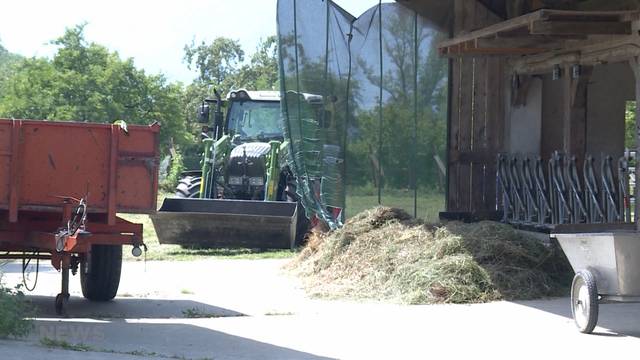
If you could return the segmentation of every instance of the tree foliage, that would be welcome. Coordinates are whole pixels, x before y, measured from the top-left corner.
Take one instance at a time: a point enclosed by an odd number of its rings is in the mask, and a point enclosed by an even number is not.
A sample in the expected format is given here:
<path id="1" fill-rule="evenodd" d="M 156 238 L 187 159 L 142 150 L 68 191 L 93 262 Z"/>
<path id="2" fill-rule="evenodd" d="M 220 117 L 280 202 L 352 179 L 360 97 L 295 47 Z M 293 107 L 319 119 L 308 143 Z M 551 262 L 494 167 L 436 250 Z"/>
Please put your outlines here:
<path id="1" fill-rule="evenodd" d="M 58 48 L 52 59 L 40 58 L 31 58 L 23 59 L 15 64 L 11 73 L 3 82 L 3 91 L 0 97 L 0 116 L 7 117 L 111 123 L 116 120 L 122 120 L 134 124 L 149 124 L 156 121 L 162 125 L 161 138 L 162 150 L 167 151 L 171 144 L 185 145 L 194 142 L 194 138 L 186 129 L 182 104 L 184 94 L 182 85 L 168 83 L 163 75 L 150 75 L 136 67 L 132 59 L 121 59 L 117 53 L 110 51 L 102 45 L 86 41 L 83 33 L 85 25 L 81 24 L 69 29 L 60 37 L 50 43 Z"/>
<path id="2" fill-rule="evenodd" d="M 358 132 L 348 151 L 351 176 L 349 180 L 351 185 L 371 183 L 376 184 L 380 175 L 381 186 L 399 189 L 413 188 L 411 181 L 415 171 L 417 186 L 440 190 L 444 188 L 444 177 L 439 170 L 436 158 L 445 159 L 446 135 L 447 88 L 447 62 L 440 58 L 435 45 L 445 38 L 443 34 L 420 27 L 414 40 L 413 21 L 405 21 L 396 13 L 388 17 L 383 30 L 383 74 L 380 76 L 379 59 L 362 58 L 356 60 L 366 80 L 363 86 L 382 90 L 382 107 L 375 106 L 356 110 L 354 122 Z M 414 48 L 417 44 L 418 62 L 414 67 Z M 417 109 L 417 119 L 414 127 L 414 108 Z M 379 116 L 381 111 L 383 120 L 380 127 Z M 376 102 L 380 100 L 376 90 Z M 412 141 L 417 136 L 415 147 Z"/>
<path id="3" fill-rule="evenodd" d="M 204 41 L 198 45 L 193 44 L 184 48 L 185 54 L 184 59 L 190 70 L 197 70 L 199 75 L 197 81 L 207 84 L 211 84 L 220 87 L 232 87 L 233 75 L 236 74 L 240 65 L 244 60 L 245 54 L 241 47 L 239 41 L 230 39 L 223 37 L 218 37 L 210 44 L 206 44 Z"/>
<path id="4" fill-rule="evenodd" d="M 206 94 L 210 86 L 215 87 L 223 93 L 236 89 L 243 88 L 251 90 L 278 90 L 278 82 L 277 37 L 270 36 L 259 42 L 256 50 L 247 62 L 243 63 L 245 59 L 245 54 L 238 41 L 222 37 L 216 38 L 211 44 L 203 43 L 197 46 L 193 44 L 185 47 L 185 55 L 184 59 L 190 69 L 197 71 L 198 76 L 190 86 L 190 92 Z"/>
<path id="5" fill-rule="evenodd" d="M 625 109 L 625 148 L 636 150 L 636 101 L 627 101 Z"/>

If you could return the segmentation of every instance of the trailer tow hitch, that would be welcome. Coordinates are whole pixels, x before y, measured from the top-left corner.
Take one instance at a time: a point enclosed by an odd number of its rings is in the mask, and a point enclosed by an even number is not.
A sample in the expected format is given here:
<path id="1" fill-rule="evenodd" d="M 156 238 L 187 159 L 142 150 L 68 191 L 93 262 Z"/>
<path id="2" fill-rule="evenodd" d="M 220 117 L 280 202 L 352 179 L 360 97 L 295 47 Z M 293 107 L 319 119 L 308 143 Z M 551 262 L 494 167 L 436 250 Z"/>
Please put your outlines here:
<path id="1" fill-rule="evenodd" d="M 62 277 L 61 292 L 56 296 L 55 303 L 55 310 L 58 315 L 63 315 L 65 306 L 70 297 L 69 290 L 69 270 L 75 275 L 80 261 L 78 256 L 74 256 L 69 252 L 77 243 L 77 237 L 91 234 L 85 230 L 87 215 L 87 205 L 85 199 L 78 199 L 63 197 L 63 223 L 66 223 L 55 234 L 56 249 L 57 253 L 52 255 L 52 261 L 55 267 L 61 271 Z M 79 203 L 73 209 L 73 202 Z"/>
<path id="2" fill-rule="evenodd" d="M 69 239 L 75 240 L 80 235 L 87 235 L 88 233 L 86 230 L 87 206 L 85 198 L 79 200 L 70 198 L 65 198 L 64 201 L 65 213 L 69 213 L 68 209 L 72 200 L 78 201 L 78 204 L 73 211 L 73 216 L 65 214 L 64 219 L 66 222 L 66 226 L 60 228 L 55 234 L 56 246 L 56 251 L 61 252 L 68 250 L 67 243 Z"/>

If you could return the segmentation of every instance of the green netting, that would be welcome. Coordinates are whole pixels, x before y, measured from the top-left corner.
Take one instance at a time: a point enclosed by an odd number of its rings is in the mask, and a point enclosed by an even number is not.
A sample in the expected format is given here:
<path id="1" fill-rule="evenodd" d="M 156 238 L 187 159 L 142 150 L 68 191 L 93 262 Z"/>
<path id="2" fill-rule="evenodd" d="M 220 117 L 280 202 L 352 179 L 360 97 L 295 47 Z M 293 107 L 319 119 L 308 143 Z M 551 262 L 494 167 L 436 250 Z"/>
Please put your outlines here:
<path id="1" fill-rule="evenodd" d="M 444 204 L 444 174 L 442 169 L 445 159 L 447 96 L 447 62 L 439 57 L 435 45 L 444 35 L 422 16 L 396 3 L 372 3 L 373 8 L 356 18 L 329 0 L 278 0 L 278 24 L 282 101 L 285 130 L 292 156 L 290 165 L 299 180 L 298 192 L 308 213 L 316 214 L 334 228 L 340 225 L 346 216 L 379 204 L 403 208 L 419 217 L 433 219 Z"/>

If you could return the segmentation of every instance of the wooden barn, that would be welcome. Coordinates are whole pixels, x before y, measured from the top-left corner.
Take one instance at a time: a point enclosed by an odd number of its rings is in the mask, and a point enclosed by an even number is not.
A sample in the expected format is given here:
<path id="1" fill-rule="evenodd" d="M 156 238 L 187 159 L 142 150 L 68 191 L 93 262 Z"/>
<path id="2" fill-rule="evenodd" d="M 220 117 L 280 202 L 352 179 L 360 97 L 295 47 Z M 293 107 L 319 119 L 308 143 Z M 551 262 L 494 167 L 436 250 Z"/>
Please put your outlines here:
<path id="1" fill-rule="evenodd" d="M 513 223 L 629 223 L 635 211 L 635 145 L 638 132 L 633 122 L 636 100 L 640 94 L 640 14 L 637 1 L 575 0 L 459 0 L 445 2 L 451 6 L 433 5 L 437 1 L 398 1 L 432 19 L 436 13 L 442 23 L 450 26 L 450 39 L 438 45 L 441 55 L 450 59 L 450 77 L 448 148 L 448 186 L 445 216 L 479 219 L 498 217 Z"/>

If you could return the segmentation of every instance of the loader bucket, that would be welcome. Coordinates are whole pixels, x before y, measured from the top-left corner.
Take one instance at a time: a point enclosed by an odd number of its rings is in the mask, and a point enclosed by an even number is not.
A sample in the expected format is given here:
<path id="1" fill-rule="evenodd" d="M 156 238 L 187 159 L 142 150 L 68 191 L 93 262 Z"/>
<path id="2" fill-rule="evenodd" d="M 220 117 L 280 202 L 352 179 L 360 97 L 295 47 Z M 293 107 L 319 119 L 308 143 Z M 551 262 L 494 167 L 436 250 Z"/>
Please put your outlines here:
<path id="1" fill-rule="evenodd" d="M 166 198 L 157 214 L 151 216 L 160 244 L 175 244 L 207 248 L 245 248 L 268 249 L 289 249 L 294 247 L 295 242 L 297 219 L 297 204 L 292 202 L 198 199 Z"/>

